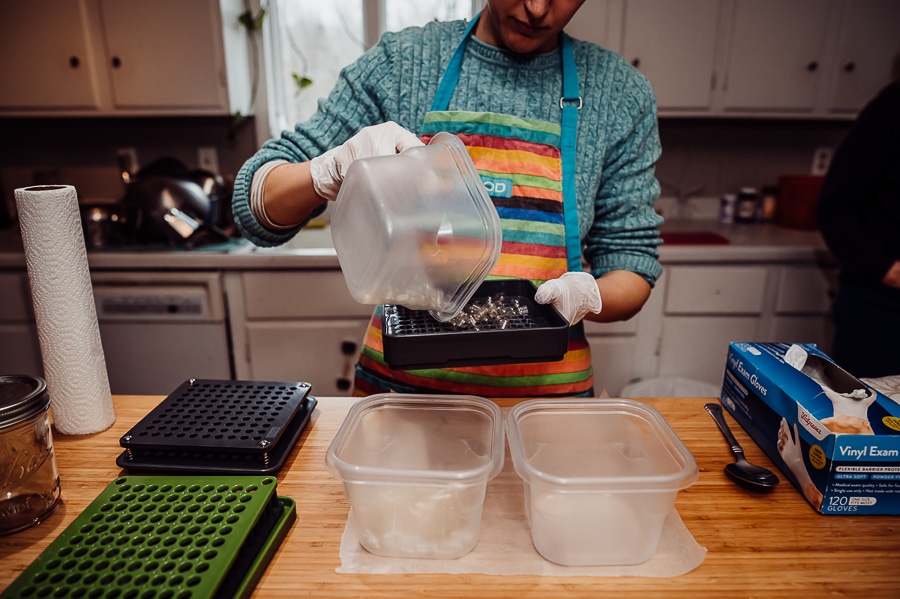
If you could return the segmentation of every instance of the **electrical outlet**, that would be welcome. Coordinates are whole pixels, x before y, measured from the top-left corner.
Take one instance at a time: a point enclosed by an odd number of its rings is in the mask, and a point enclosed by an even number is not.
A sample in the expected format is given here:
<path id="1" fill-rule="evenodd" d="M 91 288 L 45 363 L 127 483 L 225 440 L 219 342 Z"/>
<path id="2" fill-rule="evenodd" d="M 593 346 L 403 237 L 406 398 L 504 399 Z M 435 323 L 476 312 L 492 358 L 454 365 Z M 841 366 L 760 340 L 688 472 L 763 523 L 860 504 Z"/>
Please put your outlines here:
<path id="1" fill-rule="evenodd" d="M 215 147 L 199 147 L 197 151 L 198 161 L 198 168 L 206 170 L 218 175 L 219 169 L 217 151 Z"/>
<path id="2" fill-rule="evenodd" d="M 811 173 L 813 175 L 824 175 L 827 173 L 832 157 L 832 149 L 827 147 L 821 147 L 815 149 L 812 162 Z"/>

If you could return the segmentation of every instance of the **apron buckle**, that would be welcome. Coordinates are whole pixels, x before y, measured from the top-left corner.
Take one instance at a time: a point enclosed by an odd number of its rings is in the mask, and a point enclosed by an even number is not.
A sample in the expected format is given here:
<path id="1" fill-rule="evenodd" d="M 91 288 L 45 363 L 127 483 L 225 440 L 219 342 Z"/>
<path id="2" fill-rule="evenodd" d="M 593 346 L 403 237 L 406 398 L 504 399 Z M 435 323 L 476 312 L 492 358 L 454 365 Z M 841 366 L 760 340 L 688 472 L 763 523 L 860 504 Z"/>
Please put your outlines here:
<path id="1" fill-rule="evenodd" d="M 564 109 L 564 102 L 568 102 L 572 103 L 577 102 L 576 109 L 581 110 L 583 104 L 582 97 L 578 96 L 580 97 L 574 98 L 569 98 L 561 97 L 559 101 L 559 105 L 560 109 Z"/>

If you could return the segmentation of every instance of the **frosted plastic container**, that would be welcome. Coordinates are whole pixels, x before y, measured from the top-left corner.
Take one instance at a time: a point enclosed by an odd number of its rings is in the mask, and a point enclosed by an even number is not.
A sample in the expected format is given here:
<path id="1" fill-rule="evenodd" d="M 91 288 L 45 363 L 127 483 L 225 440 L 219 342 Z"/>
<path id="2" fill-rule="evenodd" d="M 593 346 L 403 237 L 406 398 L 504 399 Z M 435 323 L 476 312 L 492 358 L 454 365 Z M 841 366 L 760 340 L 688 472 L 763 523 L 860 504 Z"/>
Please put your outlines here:
<path id="1" fill-rule="evenodd" d="M 362 546 L 371 553 L 382 556 L 445 559 L 457 558 L 471 551 L 477 544 L 487 483 L 501 471 L 504 460 L 504 431 L 500 408 L 488 399 L 472 396 L 409 395 L 378 394 L 362 399 L 352 407 L 326 453 L 326 469 L 343 482 L 346 496 L 351 506 L 357 535 Z"/>
<path id="2" fill-rule="evenodd" d="M 408 149 L 400 154 L 360 159 L 352 163 L 346 174 L 336 201 L 331 219 L 332 240 L 350 293 L 357 302 L 364 304 L 397 304 L 416 310 L 429 310 L 437 320 L 448 321 L 463 308 L 498 260 L 502 241 L 499 216 L 462 142 L 450 133 L 437 133 L 426 146 Z"/>
<path id="3" fill-rule="evenodd" d="M 586 399 L 582 400 L 529 400 L 514 406 L 507 415 L 506 428 L 514 469 L 524 481 L 526 511 L 535 548 L 546 560 L 566 566 L 628 565 L 642 563 L 655 554 L 666 516 L 673 507 L 677 492 L 693 484 L 699 475 L 695 460 L 659 412 L 644 403 L 625 399 Z"/>

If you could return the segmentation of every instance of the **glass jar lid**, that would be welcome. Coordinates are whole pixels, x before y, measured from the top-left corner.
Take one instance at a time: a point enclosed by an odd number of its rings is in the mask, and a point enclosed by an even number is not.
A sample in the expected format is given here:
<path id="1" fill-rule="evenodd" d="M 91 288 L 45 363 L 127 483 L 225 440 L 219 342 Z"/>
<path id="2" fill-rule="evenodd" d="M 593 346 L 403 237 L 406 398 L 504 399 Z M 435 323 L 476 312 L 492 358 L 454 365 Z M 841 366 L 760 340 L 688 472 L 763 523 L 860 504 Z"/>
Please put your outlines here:
<path id="1" fill-rule="evenodd" d="M 0 428 L 16 424 L 32 417 L 47 409 L 51 403 L 46 383 L 42 378 L 23 375 L 0 375 Z"/>

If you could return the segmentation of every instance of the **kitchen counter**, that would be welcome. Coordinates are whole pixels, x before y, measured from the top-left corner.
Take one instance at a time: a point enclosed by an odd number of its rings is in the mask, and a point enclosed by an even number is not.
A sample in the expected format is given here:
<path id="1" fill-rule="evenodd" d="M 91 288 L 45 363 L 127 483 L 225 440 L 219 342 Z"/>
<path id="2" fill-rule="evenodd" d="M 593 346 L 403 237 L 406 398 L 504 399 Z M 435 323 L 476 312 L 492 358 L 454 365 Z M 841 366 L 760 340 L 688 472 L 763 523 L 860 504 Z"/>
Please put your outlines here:
<path id="1" fill-rule="evenodd" d="M 323 464 L 326 450 L 354 400 L 347 398 L 321 397 L 310 423 L 278 476 L 278 493 L 297 501 L 297 519 L 252 595 L 261 598 L 311 596 L 348 597 L 521 597 L 624 596 L 707 597 L 749 597 L 847 596 L 872 598 L 897 596 L 897 557 L 900 553 L 900 516 L 825 516 L 817 514 L 785 479 L 773 493 L 759 496 L 734 485 L 722 472 L 730 457 L 727 444 L 702 406 L 709 398 L 645 399 L 662 413 L 696 459 L 700 472 L 699 481 L 678 495 L 676 506 L 684 523 L 699 544 L 708 550 L 705 561 L 695 570 L 676 578 L 491 576 L 479 575 L 355 575 L 337 573 L 341 536 L 349 510 L 341 483 L 328 474 Z M 121 450 L 117 440 L 164 398 L 155 396 L 115 396 L 116 423 L 106 431 L 88 436 L 55 436 L 55 448 L 61 479 L 63 502 L 49 518 L 36 527 L 0 539 L 0 590 L 5 589 L 110 482 L 124 473 L 114 463 Z M 738 425 L 727 416 L 750 461 L 769 467 L 774 467 Z M 519 484 L 508 458 L 503 472 L 490 485 Z M 499 401 L 504 407 L 515 400 Z"/>
<path id="2" fill-rule="evenodd" d="M 155 269 L 192 270 L 273 270 L 307 268 L 318 269 L 339 269 L 339 263 L 331 242 L 330 228 L 326 227 L 303 229 L 296 237 L 284 245 L 274 248 L 258 248 L 244 240 L 237 240 L 225 251 L 202 249 L 187 251 L 88 251 L 89 264 L 92 269 L 117 270 L 151 270 Z M 660 260 L 663 264 L 723 262 L 737 263 L 784 262 L 814 262 L 831 261 L 819 232 L 788 229 L 770 224 L 723 224 L 716 221 L 691 221 L 667 221 L 662 228 L 663 232 L 696 232 L 715 233 L 728 239 L 728 245 L 701 245 L 665 244 L 660 249 Z M 25 263 L 20 232 L 14 227 L 0 231 L 0 268 L 23 268 Z"/>

